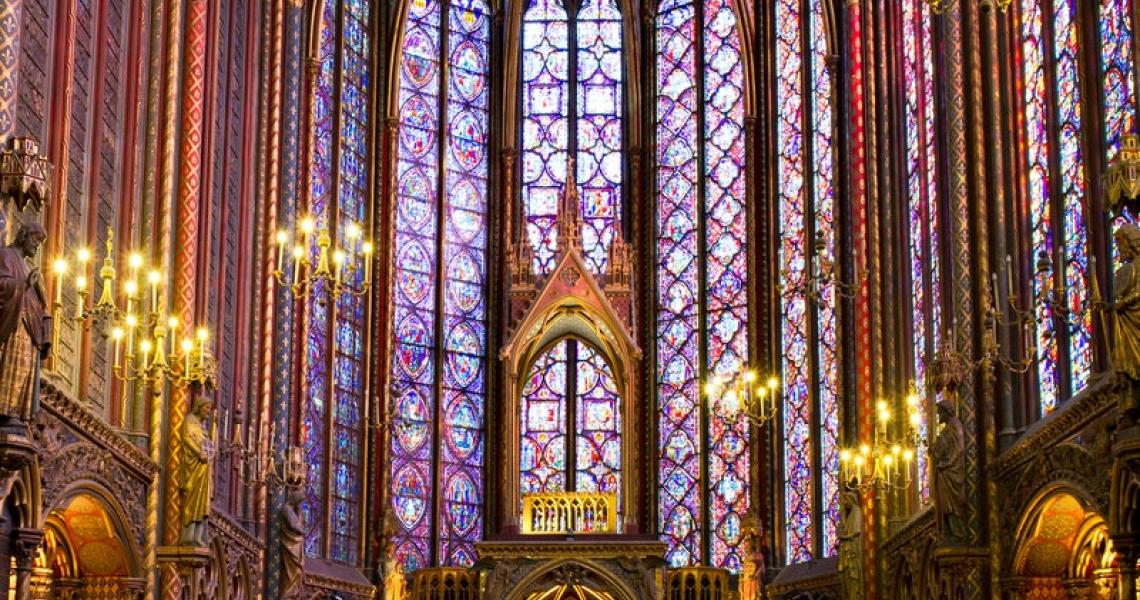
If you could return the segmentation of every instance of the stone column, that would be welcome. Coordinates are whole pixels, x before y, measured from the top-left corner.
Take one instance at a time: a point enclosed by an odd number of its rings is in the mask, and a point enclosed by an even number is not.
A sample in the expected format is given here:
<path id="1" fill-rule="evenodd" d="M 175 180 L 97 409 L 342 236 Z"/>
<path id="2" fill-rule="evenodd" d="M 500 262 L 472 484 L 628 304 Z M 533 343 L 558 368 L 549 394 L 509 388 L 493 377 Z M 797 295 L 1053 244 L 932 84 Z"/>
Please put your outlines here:
<path id="1" fill-rule="evenodd" d="M 31 578 L 37 552 L 43 537 L 43 530 L 28 528 L 18 528 L 13 530 L 11 544 L 11 554 L 14 559 L 16 574 L 16 590 L 15 599 L 20 600 L 30 600 Z"/>

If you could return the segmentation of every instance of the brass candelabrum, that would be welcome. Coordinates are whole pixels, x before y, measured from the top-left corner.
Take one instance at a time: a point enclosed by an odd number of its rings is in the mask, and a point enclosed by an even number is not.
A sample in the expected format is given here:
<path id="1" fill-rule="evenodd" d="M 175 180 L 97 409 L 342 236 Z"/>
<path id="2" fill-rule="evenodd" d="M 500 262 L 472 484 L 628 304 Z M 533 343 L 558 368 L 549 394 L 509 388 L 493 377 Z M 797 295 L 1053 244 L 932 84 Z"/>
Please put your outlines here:
<path id="1" fill-rule="evenodd" d="M 840 475 L 849 488 L 865 491 L 872 488 L 883 489 L 902 489 L 910 486 L 914 478 L 915 460 L 919 452 L 924 450 L 925 441 L 920 437 L 920 428 L 923 417 L 920 398 L 912 385 L 904 400 L 905 419 L 900 427 L 896 425 L 894 404 L 883 398 L 876 402 L 875 426 L 871 441 L 861 443 L 857 446 L 840 448 Z"/>
<path id="2" fill-rule="evenodd" d="M 345 243 L 343 247 L 335 243 L 333 232 L 326 228 L 318 229 L 315 218 L 307 215 L 299 221 L 292 239 L 286 230 L 278 230 L 275 235 L 276 257 L 274 276 L 278 285 L 287 286 L 295 297 L 303 296 L 320 283 L 326 284 L 334 299 L 345 293 L 360 297 L 367 292 L 371 284 L 371 257 L 374 250 L 372 242 L 364 237 L 364 232 L 358 223 L 348 223 L 344 230 Z M 362 256 L 363 272 L 361 284 L 357 287 L 346 284 L 360 271 L 361 267 L 349 266 L 350 252 Z M 292 265 L 286 275 L 286 254 Z M 316 259 L 311 256 L 314 239 L 316 246 Z"/>
<path id="3" fill-rule="evenodd" d="M 812 265 L 812 274 L 803 282 L 799 282 L 791 286 L 791 290 L 803 293 L 808 300 L 814 303 L 820 301 L 828 287 L 840 298 L 847 300 L 855 298 L 868 273 L 867 269 L 861 269 L 854 282 L 843 281 L 838 274 L 834 262 L 826 256 L 827 240 L 823 233 L 817 231 L 814 237 L 813 246 L 814 251 Z M 789 277 L 789 273 L 786 269 L 781 271 L 782 281 L 786 281 Z M 777 285 L 777 289 L 782 292 L 789 288 L 782 282 Z"/>
<path id="4" fill-rule="evenodd" d="M 703 387 L 704 396 L 708 399 L 710 412 L 731 422 L 743 419 L 758 425 L 762 425 L 777 416 L 780 408 L 780 381 L 775 375 L 762 380 L 757 371 L 748 369 L 730 379 L 713 376 Z"/>
<path id="5" fill-rule="evenodd" d="M 88 247 L 75 250 L 73 260 L 60 255 L 52 263 L 52 275 L 54 279 L 53 318 L 62 317 L 64 288 L 70 282 L 77 296 L 75 312 L 69 317 L 84 326 L 94 326 L 112 345 L 112 363 L 115 376 L 125 382 L 156 382 L 164 380 L 182 388 L 195 384 L 213 388 L 216 380 L 216 363 L 208 347 L 210 334 L 208 329 L 181 322 L 175 315 L 167 314 L 160 300 L 166 293 L 166 282 L 159 268 L 146 266 L 142 252 L 131 252 L 124 258 L 115 254 L 112 231 L 108 229 L 103 261 L 94 278 L 90 270 L 94 255 Z M 120 289 L 115 288 L 120 275 L 115 264 L 127 264 L 125 278 Z M 101 283 L 98 298 L 92 303 L 90 299 L 95 288 L 93 279 Z M 59 328 L 55 328 L 53 353 L 58 346 Z"/>

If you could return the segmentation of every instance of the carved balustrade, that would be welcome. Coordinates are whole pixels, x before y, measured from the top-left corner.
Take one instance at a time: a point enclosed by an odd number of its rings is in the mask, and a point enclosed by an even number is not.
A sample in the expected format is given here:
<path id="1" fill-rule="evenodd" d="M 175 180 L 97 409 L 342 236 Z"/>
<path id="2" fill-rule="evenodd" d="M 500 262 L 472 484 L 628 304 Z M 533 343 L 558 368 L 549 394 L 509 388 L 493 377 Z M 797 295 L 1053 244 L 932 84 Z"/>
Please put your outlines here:
<path id="1" fill-rule="evenodd" d="M 477 600 L 481 597 L 480 588 L 480 572 L 473 569 L 454 567 L 421 568 L 412 574 L 410 600 Z"/>
<path id="2" fill-rule="evenodd" d="M 547 534 L 611 534 L 617 532 L 617 498 L 615 494 L 608 494 L 580 492 L 549 493 L 529 494 L 523 496 L 523 511 L 522 530 L 524 534 L 540 535 Z"/>
<path id="3" fill-rule="evenodd" d="M 730 592 L 729 572 L 724 569 L 708 567 L 684 567 L 666 570 L 665 600 L 728 600 Z"/>

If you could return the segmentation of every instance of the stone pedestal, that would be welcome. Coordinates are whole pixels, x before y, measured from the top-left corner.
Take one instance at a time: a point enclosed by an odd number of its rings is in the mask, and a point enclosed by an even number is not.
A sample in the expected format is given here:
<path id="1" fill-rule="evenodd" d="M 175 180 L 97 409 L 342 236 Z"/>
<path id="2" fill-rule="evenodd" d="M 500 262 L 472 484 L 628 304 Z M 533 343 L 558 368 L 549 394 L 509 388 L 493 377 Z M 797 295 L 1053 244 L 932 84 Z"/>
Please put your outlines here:
<path id="1" fill-rule="evenodd" d="M 184 597 L 193 598 L 199 598 L 204 591 L 205 583 L 205 571 L 211 560 L 211 554 L 209 548 L 205 547 L 179 545 L 177 546 L 160 546 L 157 551 L 157 560 L 160 568 L 173 566 L 181 582 Z"/>

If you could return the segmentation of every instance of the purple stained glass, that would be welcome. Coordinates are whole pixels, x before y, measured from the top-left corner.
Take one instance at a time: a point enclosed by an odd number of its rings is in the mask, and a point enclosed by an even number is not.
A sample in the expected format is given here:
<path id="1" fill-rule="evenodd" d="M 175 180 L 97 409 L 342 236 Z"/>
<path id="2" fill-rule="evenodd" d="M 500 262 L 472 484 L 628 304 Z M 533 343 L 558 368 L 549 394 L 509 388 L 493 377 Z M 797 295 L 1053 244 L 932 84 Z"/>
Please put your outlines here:
<path id="1" fill-rule="evenodd" d="M 939 212 L 937 208 L 936 149 L 932 31 L 929 7 L 920 0 L 905 0 L 902 4 L 902 31 L 905 89 L 905 115 L 907 160 L 906 183 L 909 226 L 909 255 L 911 282 L 914 376 L 917 394 L 924 398 L 934 398 L 927 384 L 928 359 L 938 345 L 940 333 L 939 234 Z M 917 459 L 917 492 L 921 502 L 928 502 L 930 494 L 929 464 L 925 452 L 919 452 Z M 928 434 L 928 418 L 924 415 L 919 424 L 919 436 L 924 440 Z"/>
<path id="2" fill-rule="evenodd" d="M 488 87 L 490 18 L 486 4 L 481 0 L 450 5 L 448 49 L 449 80 L 446 119 L 450 152 L 445 173 L 446 190 L 444 225 L 444 315 L 445 319 L 443 381 L 444 392 L 440 454 L 440 480 L 439 548 L 438 565 L 469 566 L 475 561 L 475 542 L 482 538 L 482 526 L 484 446 L 481 439 L 484 430 L 486 333 L 484 285 L 486 261 Z"/>
<path id="3" fill-rule="evenodd" d="M 610 368 L 603 356 L 585 344 L 579 343 L 576 370 L 576 406 L 575 410 L 576 418 L 576 468 L 575 483 L 576 491 L 613 493 L 618 494 L 620 507 L 622 423 L 617 385 Z"/>
<path id="4" fill-rule="evenodd" d="M 394 340 L 390 376 L 393 390 L 390 479 L 394 491 L 390 500 L 400 528 L 394 540 L 399 558 L 409 571 L 434 564 L 430 550 L 434 481 L 433 466 L 436 443 L 433 425 L 437 411 L 434 356 L 439 343 L 435 338 L 437 316 L 434 307 L 440 269 L 436 247 L 439 231 L 438 204 L 441 125 L 439 110 L 441 47 L 441 3 L 437 0 L 410 3 L 405 26 L 399 80 L 399 142 L 397 153 L 393 305 Z"/>
<path id="5" fill-rule="evenodd" d="M 706 369 L 711 373 L 726 379 L 741 373 L 748 361 L 747 300 L 747 221 L 745 209 L 744 64 L 742 59 L 739 26 L 733 5 L 729 0 L 704 0 L 704 124 L 705 180 L 704 217 L 706 252 L 704 292 L 706 296 Z M 748 512 L 750 479 L 748 426 L 745 421 L 730 422 L 714 414 L 709 421 L 709 481 L 711 565 L 739 571 L 742 562 L 737 549 L 740 539 L 742 518 Z"/>
<path id="6" fill-rule="evenodd" d="M 671 567 L 693 566 L 701 562 L 702 530 L 700 480 L 702 455 L 698 433 L 699 409 L 698 305 L 701 288 L 698 282 L 697 125 L 698 96 L 696 82 L 696 12 L 691 0 L 666 0 L 657 13 L 657 174 L 658 269 L 657 326 L 659 429 L 659 528 L 667 545 L 666 558 Z"/>
<path id="7" fill-rule="evenodd" d="M 805 64 L 802 55 L 803 39 L 802 24 L 804 17 L 799 0 L 777 0 L 775 17 L 777 78 L 776 101 L 782 108 L 777 117 L 777 138 L 779 190 L 779 220 L 781 228 L 780 254 L 783 316 L 782 329 L 783 406 L 784 464 L 785 481 L 784 490 L 785 540 L 788 563 L 798 563 L 811 559 L 814 540 L 812 497 L 815 485 L 811 460 L 811 415 L 808 306 L 805 291 L 809 282 L 807 267 L 809 244 L 806 238 L 805 158 L 802 152 L 805 134 L 803 121 Z"/>
<path id="8" fill-rule="evenodd" d="M 334 409 L 332 421 L 332 474 L 330 490 L 332 517 L 330 521 L 330 559 L 354 565 L 359 561 L 360 515 L 362 408 L 364 400 L 361 383 L 364 379 L 363 370 L 364 300 L 358 296 L 345 294 L 338 298 L 334 357 Z M 361 224 L 366 218 L 368 180 L 367 159 L 368 137 L 366 98 L 370 80 L 369 3 L 363 0 L 343 0 L 342 5 L 342 57 L 340 103 L 340 160 L 338 208 L 339 239 L 345 239 L 349 223 Z M 363 259 L 358 244 L 352 243 L 346 246 L 348 276 L 345 283 L 358 291 L 362 283 Z"/>
<path id="9" fill-rule="evenodd" d="M 820 463 L 817 468 L 816 478 L 820 485 L 822 501 L 819 530 L 822 557 L 834 556 L 837 550 L 839 511 L 838 405 L 839 401 L 839 380 L 836 295 L 833 282 L 825 282 L 820 286 L 816 312 L 817 341 L 815 374 L 818 397 L 819 441 Z M 832 87 L 832 74 L 827 66 L 829 51 L 824 20 L 824 0 L 810 0 L 811 106 L 813 145 L 813 203 L 815 231 L 824 241 L 824 247 L 811 257 L 814 264 L 835 264 L 835 220 L 833 136 Z"/>
<path id="10" fill-rule="evenodd" d="M 1133 14 L 1132 0 L 1101 0 L 1099 21 L 1101 77 L 1104 93 L 1104 118 L 1105 124 L 1106 158 L 1115 157 L 1121 134 L 1129 132 L 1136 107 L 1136 90 L 1135 85 Z"/>
<path id="11" fill-rule="evenodd" d="M 1076 308 L 1088 298 L 1088 234 L 1084 211 L 1085 193 L 1084 166 L 1081 148 L 1081 95 L 1079 73 L 1079 49 L 1075 0 L 1055 0 L 1053 19 L 1056 72 L 1057 123 L 1059 132 L 1060 188 L 1063 216 L 1064 277 L 1071 305 Z M 1092 364 L 1092 316 L 1090 312 L 1081 317 L 1075 317 L 1069 328 L 1070 395 L 1082 389 L 1088 380 Z"/>
<path id="12" fill-rule="evenodd" d="M 301 509 L 306 528 L 305 551 L 307 556 L 319 557 L 323 556 L 327 523 L 325 483 L 327 466 L 325 450 L 328 446 L 326 423 L 330 387 L 329 368 L 329 323 L 327 307 L 324 302 L 328 291 L 320 285 L 314 289 L 307 306 L 308 322 L 306 331 L 305 378 L 306 401 L 301 417 L 302 441 L 306 462 L 305 501 Z M 328 226 L 333 176 L 332 172 L 335 98 L 334 87 L 334 74 L 336 67 L 336 2 L 327 2 L 322 10 L 317 76 L 313 104 L 313 162 L 311 166 L 311 205 L 309 209 L 319 228 Z M 314 241 L 310 255 L 315 259 L 320 253 Z"/>
<path id="13" fill-rule="evenodd" d="M 566 10 L 559 0 L 533 0 L 523 16 L 522 33 L 522 120 L 521 187 L 528 242 L 534 249 L 536 273 L 546 273 L 552 268 L 557 245 L 555 226 L 559 201 L 564 187 L 569 147 L 569 34 Z"/>
<path id="14" fill-rule="evenodd" d="M 580 190 L 581 215 L 583 220 L 582 247 L 588 266 L 596 273 L 604 273 L 621 206 L 622 182 L 622 111 L 623 107 L 622 22 L 615 0 L 587 0 L 580 9 L 576 20 L 577 62 L 577 146 L 576 177 Z"/>
<path id="15" fill-rule="evenodd" d="M 560 341 L 550 348 L 536 360 L 530 369 L 522 391 L 520 418 L 520 494 L 566 491 L 567 377 L 567 341 Z"/>

